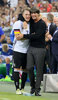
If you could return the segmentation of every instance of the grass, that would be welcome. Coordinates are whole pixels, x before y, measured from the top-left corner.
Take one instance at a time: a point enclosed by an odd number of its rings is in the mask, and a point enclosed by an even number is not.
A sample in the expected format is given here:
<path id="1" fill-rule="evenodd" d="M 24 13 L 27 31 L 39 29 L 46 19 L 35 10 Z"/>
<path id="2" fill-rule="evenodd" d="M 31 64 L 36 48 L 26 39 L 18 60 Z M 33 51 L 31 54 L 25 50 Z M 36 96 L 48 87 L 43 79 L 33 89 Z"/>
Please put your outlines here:
<path id="1" fill-rule="evenodd" d="M 58 93 L 43 93 L 43 90 L 41 90 L 41 95 L 43 96 L 30 96 L 20 95 L 16 95 L 15 92 L 15 87 L 13 83 L 4 82 L 0 82 L 0 100 L 58 100 Z M 30 91 L 30 87 L 29 83 L 26 83 L 25 90 L 25 91 L 29 92 Z"/>
<path id="2" fill-rule="evenodd" d="M 27 96 L 21 95 L 17 95 L 14 93 L 12 93 L 0 92 L 0 100 L 58 100 L 58 94 L 57 93 L 53 94 L 55 93 L 50 94 L 52 93 L 42 93 L 42 94 L 41 98 L 40 96 Z"/>

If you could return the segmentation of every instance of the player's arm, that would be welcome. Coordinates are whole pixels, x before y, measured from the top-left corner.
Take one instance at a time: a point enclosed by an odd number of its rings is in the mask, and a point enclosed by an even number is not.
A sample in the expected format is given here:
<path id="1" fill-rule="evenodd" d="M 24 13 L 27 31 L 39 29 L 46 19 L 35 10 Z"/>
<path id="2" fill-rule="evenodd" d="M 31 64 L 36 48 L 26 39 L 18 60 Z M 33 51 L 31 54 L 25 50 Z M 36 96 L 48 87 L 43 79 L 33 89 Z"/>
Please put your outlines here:
<path id="1" fill-rule="evenodd" d="M 5 38 L 5 34 L 3 34 L 2 36 L 1 34 L 0 42 L 2 42 Z"/>
<path id="2" fill-rule="evenodd" d="M 21 33 L 21 29 L 23 29 L 21 28 L 22 26 L 24 30 L 25 29 L 26 31 L 27 27 L 27 23 L 25 22 L 24 21 L 23 26 L 19 23 L 19 27 L 17 27 L 17 23 L 14 24 L 14 32 L 16 40 L 25 40 L 27 38 L 20 38 L 20 34 L 24 35 Z"/>

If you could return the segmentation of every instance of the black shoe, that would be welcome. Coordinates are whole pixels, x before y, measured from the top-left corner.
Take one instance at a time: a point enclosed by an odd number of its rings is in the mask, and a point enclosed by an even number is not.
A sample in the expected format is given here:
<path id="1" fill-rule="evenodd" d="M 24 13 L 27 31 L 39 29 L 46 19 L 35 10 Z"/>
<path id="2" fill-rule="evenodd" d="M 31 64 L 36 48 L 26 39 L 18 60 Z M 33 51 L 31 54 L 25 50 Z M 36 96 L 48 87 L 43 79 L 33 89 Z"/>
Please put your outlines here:
<path id="1" fill-rule="evenodd" d="M 36 93 L 35 92 L 35 96 L 40 96 L 42 95 L 38 93 L 40 92 Z"/>
<path id="2" fill-rule="evenodd" d="M 30 94 L 31 93 L 32 95 L 35 91 L 35 88 L 31 88 Z"/>
<path id="3" fill-rule="evenodd" d="M 41 88 L 39 88 L 38 91 L 39 93 L 41 90 Z"/>
<path id="4" fill-rule="evenodd" d="M 41 96 L 40 92 L 41 88 L 37 89 L 39 90 L 35 90 L 35 96 Z"/>

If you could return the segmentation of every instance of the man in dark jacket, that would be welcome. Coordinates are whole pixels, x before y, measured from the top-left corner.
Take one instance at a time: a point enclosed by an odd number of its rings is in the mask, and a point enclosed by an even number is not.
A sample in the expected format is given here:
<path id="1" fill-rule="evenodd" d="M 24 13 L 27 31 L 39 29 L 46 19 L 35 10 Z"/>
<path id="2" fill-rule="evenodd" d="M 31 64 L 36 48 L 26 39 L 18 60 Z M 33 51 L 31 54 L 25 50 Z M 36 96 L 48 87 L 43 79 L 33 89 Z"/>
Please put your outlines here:
<path id="1" fill-rule="evenodd" d="M 58 61 L 58 29 L 56 25 L 56 28 L 54 32 L 53 37 L 49 34 L 48 37 L 51 41 L 51 50 L 52 54 L 51 67 L 51 72 L 55 74 L 57 73 Z"/>

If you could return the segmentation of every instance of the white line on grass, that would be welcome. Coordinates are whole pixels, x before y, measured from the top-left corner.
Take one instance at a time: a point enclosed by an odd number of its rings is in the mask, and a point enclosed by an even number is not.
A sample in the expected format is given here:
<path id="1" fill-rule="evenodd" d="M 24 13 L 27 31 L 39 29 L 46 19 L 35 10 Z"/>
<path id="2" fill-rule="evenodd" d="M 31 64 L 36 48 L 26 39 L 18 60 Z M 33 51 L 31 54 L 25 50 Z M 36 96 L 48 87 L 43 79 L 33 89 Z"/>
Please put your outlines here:
<path id="1" fill-rule="evenodd" d="M 9 100 L 11 99 L 5 98 L 0 98 L 0 100 Z"/>

